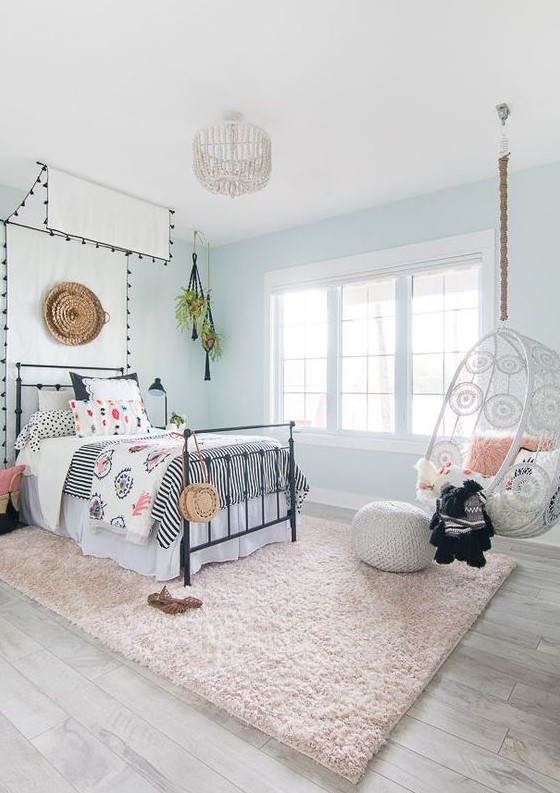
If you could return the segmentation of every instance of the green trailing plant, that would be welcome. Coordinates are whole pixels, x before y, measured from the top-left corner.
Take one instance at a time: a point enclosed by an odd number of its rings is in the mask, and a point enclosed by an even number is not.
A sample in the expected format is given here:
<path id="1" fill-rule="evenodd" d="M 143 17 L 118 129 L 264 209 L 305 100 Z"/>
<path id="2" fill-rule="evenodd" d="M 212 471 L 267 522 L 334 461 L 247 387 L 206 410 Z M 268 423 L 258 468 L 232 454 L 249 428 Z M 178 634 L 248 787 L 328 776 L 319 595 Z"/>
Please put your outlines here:
<path id="1" fill-rule="evenodd" d="M 201 343 L 204 350 L 209 356 L 212 361 L 218 360 L 223 355 L 223 335 L 215 330 L 216 329 L 205 322 L 202 326 L 200 331 Z"/>
<path id="2" fill-rule="evenodd" d="M 203 317 L 205 311 L 206 303 L 204 295 L 192 289 L 183 288 L 180 293 L 176 298 L 176 305 L 175 314 L 179 328 L 183 330 L 187 329 L 192 323 L 194 328 L 198 331 L 198 327 Z"/>
<path id="3" fill-rule="evenodd" d="M 192 257 L 192 266 L 187 288 L 183 288 L 176 299 L 176 318 L 180 329 L 185 330 L 192 322 L 192 331 L 191 336 L 192 340 L 198 339 L 198 328 L 204 316 L 206 308 L 206 301 L 197 265 L 197 254 L 193 250 Z"/>

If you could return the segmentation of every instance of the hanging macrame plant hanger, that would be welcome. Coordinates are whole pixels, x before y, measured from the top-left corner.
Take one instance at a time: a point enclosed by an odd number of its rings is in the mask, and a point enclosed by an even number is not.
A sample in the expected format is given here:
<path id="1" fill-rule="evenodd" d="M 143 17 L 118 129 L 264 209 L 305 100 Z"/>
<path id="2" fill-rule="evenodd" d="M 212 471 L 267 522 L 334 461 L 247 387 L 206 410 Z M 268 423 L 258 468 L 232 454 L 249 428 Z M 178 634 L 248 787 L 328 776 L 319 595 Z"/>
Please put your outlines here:
<path id="1" fill-rule="evenodd" d="M 507 294 L 508 283 L 507 176 L 509 156 L 505 127 L 509 112 L 508 105 L 502 104 L 496 107 L 502 124 L 502 145 L 498 163 L 500 208 L 500 324 L 496 330 L 482 338 L 463 358 L 448 388 L 426 455 L 426 460 L 438 469 L 455 467 L 461 474 L 476 445 L 490 451 L 498 462 L 494 473 L 487 476 L 473 472 L 483 486 L 486 497 L 486 507 L 497 534 L 520 538 L 535 537 L 549 530 L 560 517 L 560 355 L 539 342 L 505 326 L 508 317 Z"/>
<path id="2" fill-rule="evenodd" d="M 194 342 L 198 337 L 198 327 L 197 316 L 201 316 L 205 303 L 205 297 L 203 288 L 197 264 L 197 255 L 196 250 L 193 250 L 192 257 L 192 266 L 188 284 L 187 291 L 192 294 L 191 301 L 193 317 L 193 321 L 191 338 Z"/>
<path id="3" fill-rule="evenodd" d="M 205 355 L 205 380 L 210 380 L 210 360 L 216 361 L 222 354 L 222 335 L 216 331 L 211 304 L 210 275 L 210 244 L 206 239 L 207 257 L 207 286 L 205 295 L 197 263 L 196 244 L 202 233 L 195 229 L 193 236 L 192 266 L 187 288 L 183 288 L 176 299 L 176 316 L 178 324 L 181 329 L 187 329 L 192 322 L 191 340 L 196 341 L 200 336 L 200 342 Z"/>
<path id="4" fill-rule="evenodd" d="M 206 311 L 201 332 L 201 340 L 202 346 L 205 352 L 205 373 L 204 380 L 207 381 L 211 380 L 210 371 L 210 359 L 216 343 L 216 332 L 212 312 L 210 295 L 208 292 L 206 300 Z"/>
<path id="5" fill-rule="evenodd" d="M 210 360 L 214 361 L 221 357 L 222 351 L 222 336 L 216 329 L 213 317 L 211 301 L 210 276 L 210 251 L 208 244 L 207 255 L 207 288 L 205 309 L 200 331 L 201 341 L 201 345 L 205 353 L 205 373 L 204 380 L 207 381 L 211 380 L 210 371 Z"/>

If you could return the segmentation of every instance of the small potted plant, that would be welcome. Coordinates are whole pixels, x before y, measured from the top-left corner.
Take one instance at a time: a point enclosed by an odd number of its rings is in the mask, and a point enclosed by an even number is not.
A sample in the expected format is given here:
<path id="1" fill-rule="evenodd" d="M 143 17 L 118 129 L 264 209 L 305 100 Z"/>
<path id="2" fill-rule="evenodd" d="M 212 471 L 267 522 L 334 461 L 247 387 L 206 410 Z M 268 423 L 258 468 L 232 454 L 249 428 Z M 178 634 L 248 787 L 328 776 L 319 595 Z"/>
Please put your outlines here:
<path id="1" fill-rule="evenodd" d="M 179 414 L 173 411 L 169 420 L 168 429 L 178 432 L 184 432 L 186 425 L 186 414 Z"/>

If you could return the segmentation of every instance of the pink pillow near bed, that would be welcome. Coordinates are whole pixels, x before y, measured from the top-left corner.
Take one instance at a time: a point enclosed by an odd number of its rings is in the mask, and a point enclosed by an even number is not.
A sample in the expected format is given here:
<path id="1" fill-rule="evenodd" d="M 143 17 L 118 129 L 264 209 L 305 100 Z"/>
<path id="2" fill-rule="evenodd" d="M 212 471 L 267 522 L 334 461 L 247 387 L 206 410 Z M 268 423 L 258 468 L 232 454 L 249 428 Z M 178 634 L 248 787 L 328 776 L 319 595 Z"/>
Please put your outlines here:
<path id="1" fill-rule="evenodd" d="M 476 435 L 471 439 L 463 466 L 487 477 L 495 475 L 499 470 L 514 440 L 514 435 L 481 435 Z M 524 434 L 518 446 L 534 452 L 539 447 L 543 450 L 550 450 L 553 442 Z"/>
<path id="2" fill-rule="evenodd" d="M 4 495 L 12 491 L 18 491 L 19 489 L 21 477 L 26 467 L 25 465 L 19 465 L 4 469 L 0 469 L 0 494 Z"/>

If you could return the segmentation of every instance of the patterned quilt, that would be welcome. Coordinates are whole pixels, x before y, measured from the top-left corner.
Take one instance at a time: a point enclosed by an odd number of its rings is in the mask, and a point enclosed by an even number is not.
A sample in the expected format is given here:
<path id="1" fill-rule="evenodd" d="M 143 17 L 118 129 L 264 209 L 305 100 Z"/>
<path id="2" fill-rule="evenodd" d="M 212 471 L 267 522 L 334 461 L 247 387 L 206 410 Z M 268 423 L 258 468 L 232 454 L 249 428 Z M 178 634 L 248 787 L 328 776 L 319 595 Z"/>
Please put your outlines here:
<path id="1" fill-rule="evenodd" d="M 178 506 L 179 496 L 183 487 L 183 439 L 170 436 L 153 438 L 148 436 L 122 440 L 112 437 L 83 446 L 74 453 L 64 487 L 64 493 L 88 500 L 90 519 L 98 524 L 100 529 L 107 529 L 125 536 L 130 541 L 140 543 L 147 541 L 155 521 L 159 521 L 157 541 L 161 547 L 168 548 L 182 531 L 182 519 Z M 275 440 L 242 436 L 219 436 L 211 434 L 198 436 L 209 481 L 218 488 L 221 508 L 261 495 L 263 481 L 265 494 L 284 491 L 289 505 L 289 490 L 288 485 L 289 459 L 288 450 Z M 197 455 L 192 453 L 189 444 L 189 482 L 203 481 L 203 467 Z M 296 465 L 296 509 L 300 508 L 308 489 L 306 478 Z"/>

